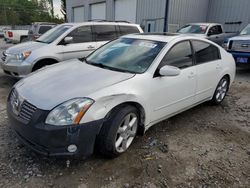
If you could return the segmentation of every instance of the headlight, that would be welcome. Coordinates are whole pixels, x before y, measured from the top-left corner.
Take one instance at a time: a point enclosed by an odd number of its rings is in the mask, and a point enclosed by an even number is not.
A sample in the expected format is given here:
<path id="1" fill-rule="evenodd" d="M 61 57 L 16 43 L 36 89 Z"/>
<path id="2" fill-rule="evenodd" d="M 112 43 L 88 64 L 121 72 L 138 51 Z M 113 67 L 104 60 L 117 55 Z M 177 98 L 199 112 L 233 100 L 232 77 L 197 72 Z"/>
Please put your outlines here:
<path id="1" fill-rule="evenodd" d="M 226 50 L 228 50 L 229 42 L 229 40 L 228 39 L 224 40 L 224 41 L 222 45 L 222 47 Z"/>
<path id="2" fill-rule="evenodd" d="M 92 99 L 86 98 L 76 98 L 78 99 L 73 99 L 66 102 L 58 106 L 51 111 L 47 117 L 46 122 L 46 124 L 61 126 L 68 125 L 78 125 L 84 115 L 90 107 L 94 102 Z"/>
<path id="3" fill-rule="evenodd" d="M 20 60 L 24 60 L 30 56 L 31 52 L 32 51 L 28 51 L 26 52 L 20 53 L 16 55 L 17 59 Z"/>

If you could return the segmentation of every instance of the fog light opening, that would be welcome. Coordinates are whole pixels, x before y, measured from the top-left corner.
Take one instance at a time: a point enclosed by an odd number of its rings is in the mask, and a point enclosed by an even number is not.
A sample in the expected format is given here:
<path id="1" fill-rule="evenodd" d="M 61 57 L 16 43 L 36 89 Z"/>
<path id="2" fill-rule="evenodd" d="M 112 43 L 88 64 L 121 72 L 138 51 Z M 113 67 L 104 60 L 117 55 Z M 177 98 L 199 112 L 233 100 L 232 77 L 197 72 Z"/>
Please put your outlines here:
<path id="1" fill-rule="evenodd" d="M 67 152 L 73 153 L 77 151 L 77 146 L 73 144 L 71 145 L 69 145 L 67 149 L 69 151 Z"/>

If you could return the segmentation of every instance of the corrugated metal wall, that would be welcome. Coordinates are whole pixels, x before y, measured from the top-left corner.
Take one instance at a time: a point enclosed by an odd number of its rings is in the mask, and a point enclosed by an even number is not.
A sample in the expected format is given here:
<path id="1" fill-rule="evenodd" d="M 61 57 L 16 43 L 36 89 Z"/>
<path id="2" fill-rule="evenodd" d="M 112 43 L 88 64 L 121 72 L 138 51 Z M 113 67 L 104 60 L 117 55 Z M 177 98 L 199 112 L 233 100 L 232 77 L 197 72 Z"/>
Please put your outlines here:
<path id="1" fill-rule="evenodd" d="M 238 31 L 242 29 L 249 23 L 250 23 L 250 0 L 210 0 L 208 15 L 207 20 L 210 22 L 218 22 L 224 24 L 224 29 L 228 32 L 234 32 Z M 242 24 L 225 24 L 227 22 L 242 22 Z"/>
<path id="2" fill-rule="evenodd" d="M 216 22 L 224 24 L 225 29 L 228 32 L 233 32 L 241 30 L 244 27 L 250 22 L 250 0 L 169 0 L 168 21 L 169 31 L 173 32 L 181 26 L 187 23 L 194 22 Z M 154 31 L 159 32 L 163 32 L 166 0 L 137 0 L 136 21 L 137 24 L 141 24 L 142 27 L 146 27 L 147 22 L 153 21 Z M 106 2 L 106 20 L 114 20 L 115 16 L 114 14 L 115 10 L 115 0 L 67 0 L 67 13 L 68 21 L 71 22 L 72 21 L 73 7 L 84 6 L 85 21 L 89 20 L 91 12 L 90 9 L 90 4 L 101 2 Z M 242 22 L 242 24 L 225 24 L 227 22 Z M 131 14 L 128 11 L 127 14 Z"/>
<path id="3" fill-rule="evenodd" d="M 143 27 L 145 27 L 147 21 L 155 21 L 155 31 L 157 32 L 161 32 L 163 31 L 164 23 L 165 10 L 166 4 L 166 0 L 137 0 L 137 17 L 136 22 L 142 26 Z"/>
<path id="4" fill-rule="evenodd" d="M 209 0 L 170 0 L 169 5 L 168 24 L 176 24 L 180 26 L 180 27 L 187 23 L 194 22 L 206 22 L 208 9 L 209 5 Z M 221 0 L 216 0 L 219 1 Z"/>
<path id="5" fill-rule="evenodd" d="M 84 11 L 85 17 L 84 15 L 85 21 L 87 21 L 91 19 L 91 12 L 90 5 L 93 4 L 97 3 L 106 2 L 106 19 L 109 20 L 113 20 L 114 18 L 114 0 L 66 0 L 67 16 L 68 22 L 73 22 L 73 8 L 75 7 L 84 6 Z M 105 19 L 104 17 L 103 19 Z"/>

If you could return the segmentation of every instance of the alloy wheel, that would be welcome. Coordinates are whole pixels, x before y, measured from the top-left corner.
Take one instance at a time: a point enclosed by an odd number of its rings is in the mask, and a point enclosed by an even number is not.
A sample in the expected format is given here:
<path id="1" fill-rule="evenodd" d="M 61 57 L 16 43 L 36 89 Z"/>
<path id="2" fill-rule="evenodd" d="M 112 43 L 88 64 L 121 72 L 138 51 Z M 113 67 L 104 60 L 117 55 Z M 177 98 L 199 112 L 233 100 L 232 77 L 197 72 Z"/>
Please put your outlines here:
<path id="1" fill-rule="evenodd" d="M 226 95 L 228 88 L 228 80 L 225 78 L 223 78 L 220 82 L 217 88 L 215 97 L 216 97 L 217 102 L 220 102 L 218 103 L 222 102 Z"/>
<path id="2" fill-rule="evenodd" d="M 137 115 L 133 113 L 129 113 L 129 114 L 125 116 L 123 120 L 118 129 L 116 137 L 115 146 L 117 152 L 121 153 L 127 150 L 131 144 L 134 139 L 136 135 L 138 124 L 138 119 Z"/>

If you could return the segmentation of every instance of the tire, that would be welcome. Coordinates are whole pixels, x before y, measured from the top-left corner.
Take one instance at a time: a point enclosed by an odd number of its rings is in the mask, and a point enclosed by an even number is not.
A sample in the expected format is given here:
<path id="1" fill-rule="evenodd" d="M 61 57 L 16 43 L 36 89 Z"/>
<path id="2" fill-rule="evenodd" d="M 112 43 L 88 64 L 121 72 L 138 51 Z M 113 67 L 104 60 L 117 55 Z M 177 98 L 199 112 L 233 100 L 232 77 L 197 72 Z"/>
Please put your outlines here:
<path id="1" fill-rule="evenodd" d="M 27 42 L 28 41 L 28 37 L 21 37 L 20 43 Z"/>
<path id="2" fill-rule="evenodd" d="M 228 91 L 229 85 L 229 81 L 228 77 L 224 76 L 220 81 L 217 86 L 215 92 L 211 101 L 212 104 L 214 105 L 218 105 L 222 103 Z"/>
<path id="3" fill-rule="evenodd" d="M 104 156 L 112 158 L 116 157 L 120 155 L 126 151 L 132 143 L 136 135 L 138 129 L 139 121 L 139 115 L 138 111 L 135 107 L 127 105 L 128 106 L 122 106 L 118 108 L 112 112 L 111 113 L 108 118 L 104 123 L 101 130 L 99 135 L 97 136 L 96 145 L 96 152 L 97 152 Z"/>

